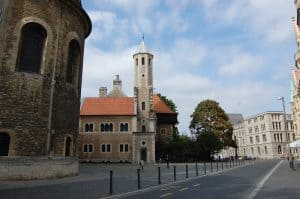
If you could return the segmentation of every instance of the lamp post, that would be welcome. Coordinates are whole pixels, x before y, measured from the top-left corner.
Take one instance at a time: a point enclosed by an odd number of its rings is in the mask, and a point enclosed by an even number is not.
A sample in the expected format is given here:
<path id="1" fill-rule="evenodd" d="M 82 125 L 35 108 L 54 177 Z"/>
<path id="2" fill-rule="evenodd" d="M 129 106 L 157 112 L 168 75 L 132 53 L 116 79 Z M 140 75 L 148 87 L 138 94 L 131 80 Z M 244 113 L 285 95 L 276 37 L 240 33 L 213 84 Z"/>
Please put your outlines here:
<path id="1" fill-rule="evenodd" d="M 292 161 L 291 153 L 289 143 L 290 145 L 290 135 L 289 137 L 288 132 L 286 120 L 286 115 L 285 104 L 284 97 L 281 97 L 276 100 L 281 100 L 282 102 L 284 117 L 284 126 L 286 138 L 287 145 L 286 146 L 287 154 L 290 162 L 291 161 Z"/>

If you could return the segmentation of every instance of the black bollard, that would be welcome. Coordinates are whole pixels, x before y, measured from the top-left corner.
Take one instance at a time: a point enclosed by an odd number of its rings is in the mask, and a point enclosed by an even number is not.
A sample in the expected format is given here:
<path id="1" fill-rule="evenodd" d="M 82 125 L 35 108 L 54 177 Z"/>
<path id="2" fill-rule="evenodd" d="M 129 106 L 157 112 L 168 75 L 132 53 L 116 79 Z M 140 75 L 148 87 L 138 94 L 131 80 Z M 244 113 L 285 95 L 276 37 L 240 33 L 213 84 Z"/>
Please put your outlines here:
<path id="1" fill-rule="evenodd" d="M 174 181 L 176 181 L 176 166 L 174 166 Z"/>
<path id="2" fill-rule="evenodd" d="M 110 177 L 109 186 L 109 194 L 112 195 L 113 193 L 113 172 L 111 169 L 110 173 Z"/>
<path id="3" fill-rule="evenodd" d="M 196 176 L 200 175 L 198 173 L 198 165 L 196 161 Z"/>
<path id="4" fill-rule="evenodd" d="M 159 166 L 158 169 L 158 184 L 161 184 L 161 171 Z"/>
<path id="5" fill-rule="evenodd" d="M 188 165 L 186 163 L 186 178 L 190 177 L 188 175 Z"/>
<path id="6" fill-rule="evenodd" d="M 210 164 L 211 174 L 213 171 L 213 166 L 211 161 Z"/>
<path id="7" fill-rule="evenodd" d="M 223 163 L 223 159 L 221 163 L 222 170 L 224 170 Z"/>
<path id="8" fill-rule="evenodd" d="M 204 175 L 206 175 L 206 162 L 204 162 L 203 165 L 204 171 Z"/>
<path id="9" fill-rule="evenodd" d="M 141 189 L 140 178 L 140 169 L 137 169 L 137 173 L 138 185 L 138 189 Z"/>
<path id="10" fill-rule="evenodd" d="M 219 170 L 218 165 L 218 160 L 217 163 L 217 172 Z"/>

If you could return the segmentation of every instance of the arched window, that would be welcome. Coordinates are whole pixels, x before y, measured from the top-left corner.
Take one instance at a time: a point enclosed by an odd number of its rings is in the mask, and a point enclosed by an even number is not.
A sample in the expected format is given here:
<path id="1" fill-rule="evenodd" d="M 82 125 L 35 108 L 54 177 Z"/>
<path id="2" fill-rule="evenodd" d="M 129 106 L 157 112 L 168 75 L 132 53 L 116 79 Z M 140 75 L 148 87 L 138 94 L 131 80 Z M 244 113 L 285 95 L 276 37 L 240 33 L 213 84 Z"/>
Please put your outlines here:
<path id="1" fill-rule="evenodd" d="M 264 146 L 265 152 L 265 154 L 268 154 L 267 146 Z"/>
<path id="2" fill-rule="evenodd" d="M 105 131 L 105 125 L 103 124 L 102 123 L 100 128 L 102 133 L 103 132 Z"/>
<path id="3" fill-rule="evenodd" d="M 258 156 L 259 155 L 261 154 L 260 147 L 257 147 Z"/>
<path id="4" fill-rule="evenodd" d="M 124 124 L 122 122 L 120 125 L 120 130 L 121 132 L 124 131 Z"/>
<path id="5" fill-rule="evenodd" d="M 85 132 L 88 132 L 89 130 L 89 124 L 85 124 Z"/>
<path id="6" fill-rule="evenodd" d="M 70 42 L 69 46 L 68 57 L 67 70 L 66 77 L 66 81 L 70 83 L 74 83 L 74 80 L 77 75 L 77 71 L 79 70 L 80 54 L 80 46 L 76 40 L 74 39 Z"/>
<path id="7" fill-rule="evenodd" d="M 4 133 L 0 132 L 0 156 L 8 156 L 9 152 L 10 140 L 10 136 L 6 133 Z"/>
<path id="8" fill-rule="evenodd" d="M 124 131 L 128 131 L 128 124 L 127 122 L 124 126 Z"/>
<path id="9" fill-rule="evenodd" d="M 281 146 L 279 144 L 278 149 L 278 154 L 281 154 L 282 152 Z"/>
<path id="10" fill-rule="evenodd" d="M 89 131 L 92 132 L 93 132 L 93 124 L 89 124 Z"/>
<path id="11" fill-rule="evenodd" d="M 65 156 L 71 156 L 72 143 L 72 139 L 69 137 L 67 137 L 65 144 Z"/>
<path id="12" fill-rule="evenodd" d="M 47 37 L 47 33 L 45 29 L 40 25 L 36 23 L 28 23 L 22 28 L 21 33 L 20 42 L 18 52 L 17 66 L 17 70 L 22 71 L 35 73 L 39 73 L 40 71 L 43 54 L 45 43 Z"/>
<path id="13" fill-rule="evenodd" d="M 142 132 L 145 133 L 146 131 L 146 126 L 144 124 L 142 127 Z"/>
<path id="14" fill-rule="evenodd" d="M 142 65 L 145 65 L 145 59 L 146 58 L 142 57 Z"/>
<path id="15" fill-rule="evenodd" d="M 106 123 L 105 126 L 105 132 L 109 131 L 109 124 Z"/>
<path id="16" fill-rule="evenodd" d="M 109 131 L 112 132 L 113 130 L 113 124 L 111 122 L 109 126 Z"/>
<path id="17" fill-rule="evenodd" d="M 142 104 L 142 110 L 145 110 L 146 109 L 146 105 L 145 102 L 142 102 L 141 106 Z"/>
<path id="18" fill-rule="evenodd" d="M 254 154 L 254 149 L 255 148 L 251 147 L 251 152 L 253 156 Z"/>

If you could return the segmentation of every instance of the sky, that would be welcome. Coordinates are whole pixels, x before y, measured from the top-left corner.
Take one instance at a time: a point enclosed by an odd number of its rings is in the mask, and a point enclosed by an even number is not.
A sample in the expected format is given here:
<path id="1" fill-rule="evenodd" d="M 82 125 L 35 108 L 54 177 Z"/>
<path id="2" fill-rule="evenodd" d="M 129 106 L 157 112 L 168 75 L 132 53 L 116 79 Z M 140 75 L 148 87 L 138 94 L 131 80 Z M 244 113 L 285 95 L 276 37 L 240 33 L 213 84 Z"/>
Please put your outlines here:
<path id="1" fill-rule="evenodd" d="M 109 92 L 112 88 L 112 81 L 118 74 L 123 82 L 123 91 L 129 96 L 133 96 L 134 76 L 132 56 L 136 51 L 144 33 L 146 47 L 154 56 L 153 66 L 154 84 L 155 92 L 161 94 L 174 101 L 178 108 L 179 130 L 182 134 L 189 134 L 190 116 L 196 107 L 202 100 L 209 99 L 216 100 L 227 113 L 241 113 L 246 118 L 253 115 L 267 111 L 282 111 L 282 104 L 277 98 L 283 96 L 286 102 L 287 112 L 290 112 L 290 86 L 292 78 L 291 73 L 294 68 L 294 54 L 296 50 L 295 36 L 291 18 L 296 15 L 296 10 L 292 0 L 229 0 L 225 1 L 215 0 L 149 0 L 145 1 L 137 0 L 82 0 L 83 7 L 89 15 L 93 24 L 92 32 L 85 42 L 82 89 L 82 98 L 98 96 L 98 89 L 102 86 L 107 86 Z"/>

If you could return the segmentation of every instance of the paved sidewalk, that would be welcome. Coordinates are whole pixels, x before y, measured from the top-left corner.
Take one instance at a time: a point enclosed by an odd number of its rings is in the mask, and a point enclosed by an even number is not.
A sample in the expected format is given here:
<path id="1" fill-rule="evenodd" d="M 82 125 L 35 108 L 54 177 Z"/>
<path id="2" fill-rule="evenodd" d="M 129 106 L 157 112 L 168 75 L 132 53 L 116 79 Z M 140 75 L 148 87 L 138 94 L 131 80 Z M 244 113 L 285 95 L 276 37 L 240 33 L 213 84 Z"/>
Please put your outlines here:
<path id="1" fill-rule="evenodd" d="M 86 163 L 81 163 L 80 166 L 80 173 L 78 176 L 70 177 L 59 179 L 35 180 L 27 181 L 0 181 L 0 190 L 27 188 L 52 185 L 56 185 L 89 181 L 99 181 L 105 182 L 105 187 L 108 183 L 109 171 L 112 170 L 114 171 L 114 182 L 116 188 L 118 186 L 117 182 L 127 180 L 134 184 L 132 188 L 136 189 L 137 179 L 137 172 L 138 164 L 108 164 Z M 196 177 L 196 164 L 194 163 L 170 163 L 168 170 L 166 163 L 160 164 L 145 164 L 144 171 L 141 171 L 142 188 L 153 186 L 158 184 L 158 167 L 162 168 L 161 169 L 161 178 L 162 184 L 173 182 L 174 174 L 174 166 L 176 166 L 177 180 L 186 179 L 186 164 L 188 165 L 188 173 L 189 177 Z M 198 174 L 203 176 L 204 172 L 203 163 L 198 163 Z M 212 165 L 214 172 L 218 170 L 222 170 L 221 163 L 217 165 L 215 161 Z M 206 163 L 206 172 L 209 173 L 211 172 L 211 167 L 210 163 Z M 223 169 L 226 169 L 226 163 L 223 164 Z M 229 163 L 227 163 L 227 167 L 229 168 Z"/>

